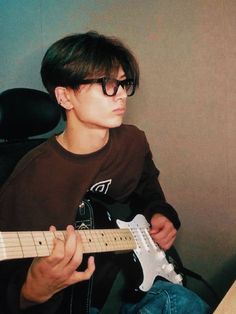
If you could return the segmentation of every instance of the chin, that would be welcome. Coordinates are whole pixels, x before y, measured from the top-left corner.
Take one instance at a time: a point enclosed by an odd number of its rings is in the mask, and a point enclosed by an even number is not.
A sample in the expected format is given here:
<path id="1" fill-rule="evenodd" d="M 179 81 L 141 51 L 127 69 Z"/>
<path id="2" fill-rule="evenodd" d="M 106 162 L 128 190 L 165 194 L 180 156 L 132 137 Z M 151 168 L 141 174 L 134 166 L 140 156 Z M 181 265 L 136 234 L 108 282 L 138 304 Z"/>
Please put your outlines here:
<path id="1" fill-rule="evenodd" d="M 109 128 L 115 128 L 121 126 L 121 125 L 123 122 L 123 120 L 119 120 L 121 121 L 117 121 L 112 123 L 111 122 Z"/>
<path id="2" fill-rule="evenodd" d="M 121 126 L 122 122 L 123 122 L 123 118 L 118 118 L 114 119 L 109 119 L 105 122 L 107 123 L 104 123 L 104 126 L 108 128 L 115 128 Z"/>

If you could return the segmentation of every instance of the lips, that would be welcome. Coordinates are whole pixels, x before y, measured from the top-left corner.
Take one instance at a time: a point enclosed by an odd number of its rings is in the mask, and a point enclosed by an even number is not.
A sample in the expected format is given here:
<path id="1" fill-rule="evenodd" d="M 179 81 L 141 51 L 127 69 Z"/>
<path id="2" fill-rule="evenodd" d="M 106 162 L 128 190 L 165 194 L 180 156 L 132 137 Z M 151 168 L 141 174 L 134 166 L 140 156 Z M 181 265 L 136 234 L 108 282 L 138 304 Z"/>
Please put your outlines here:
<path id="1" fill-rule="evenodd" d="M 124 114 L 126 110 L 123 106 L 122 108 L 117 108 L 113 110 L 114 113 L 119 114 Z"/>

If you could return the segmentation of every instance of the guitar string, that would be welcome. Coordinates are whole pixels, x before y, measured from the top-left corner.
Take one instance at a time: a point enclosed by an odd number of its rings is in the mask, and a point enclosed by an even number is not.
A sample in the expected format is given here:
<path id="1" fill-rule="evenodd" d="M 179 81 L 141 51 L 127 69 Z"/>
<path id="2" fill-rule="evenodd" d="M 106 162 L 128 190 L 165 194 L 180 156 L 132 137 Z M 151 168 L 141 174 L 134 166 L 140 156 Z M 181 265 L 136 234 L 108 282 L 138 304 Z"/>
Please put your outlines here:
<path id="1" fill-rule="evenodd" d="M 45 233 L 51 235 L 55 233 L 48 231 L 41 232 L 37 231 L 35 232 L 1 232 L 0 249 L 9 249 L 8 251 L 10 252 L 20 246 L 23 256 L 25 256 L 24 250 L 27 246 L 27 248 L 33 248 L 36 250 L 37 256 L 40 256 L 39 247 L 41 252 L 42 252 L 44 241 L 46 244 L 47 252 L 49 252 L 52 245 L 52 239 L 45 236 Z M 90 237 L 93 242 L 90 242 L 90 246 L 92 245 L 96 247 L 97 241 L 101 246 L 103 235 L 101 237 L 101 231 L 105 236 L 106 243 L 109 248 L 113 247 L 118 249 L 118 246 L 121 242 L 126 243 L 131 243 L 130 248 L 133 248 L 132 241 L 134 241 L 133 237 L 131 237 L 130 229 L 109 229 L 99 230 L 99 234 L 96 234 L 97 231 L 93 229 L 89 230 L 84 230 L 84 232 L 90 233 Z M 61 231 L 59 231 L 53 236 L 60 238 L 62 234 L 64 239 L 64 233 Z M 31 236 L 28 244 L 27 241 L 23 244 L 24 240 L 29 238 L 29 234 Z M 43 239 L 39 236 L 39 232 L 43 238 Z M 32 239 L 33 245 L 30 241 Z M 46 254 L 44 251 L 42 254 Z M 130 247 L 127 245 L 128 249 Z M 78 231 L 81 233 L 81 230 Z M 104 246 L 101 247 L 104 248 Z"/>

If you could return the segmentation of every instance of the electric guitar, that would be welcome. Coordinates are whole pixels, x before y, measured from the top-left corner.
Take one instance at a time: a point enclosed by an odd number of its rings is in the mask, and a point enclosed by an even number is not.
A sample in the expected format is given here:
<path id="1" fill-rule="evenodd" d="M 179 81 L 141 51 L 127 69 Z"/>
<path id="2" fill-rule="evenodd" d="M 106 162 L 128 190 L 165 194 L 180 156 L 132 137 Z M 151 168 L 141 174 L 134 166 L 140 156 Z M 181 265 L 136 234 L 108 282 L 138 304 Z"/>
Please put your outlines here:
<path id="1" fill-rule="evenodd" d="M 160 277 L 177 284 L 182 284 L 182 276 L 176 272 L 172 263 L 169 263 L 164 251 L 156 244 L 153 241 L 149 234 L 149 225 L 144 216 L 139 214 L 135 216 L 132 220 L 128 222 L 116 219 L 116 227 L 109 229 L 103 227 L 109 225 L 113 226 L 112 218 L 107 208 L 103 209 L 100 203 L 88 198 L 83 201 L 79 209 L 76 221 L 76 225 L 77 231 L 80 235 L 82 240 L 83 253 L 86 254 L 108 252 L 117 252 L 124 253 L 132 251 L 131 257 L 133 264 L 138 264 L 141 269 L 142 274 L 140 283 L 138 283 L 138 288 L 144 292 L 148 291 L 151 287 L 156 277 Z M 54 238 L 65 239 L 65 231 L 26 231 L 14 232 L 0 232 L 0 261 L 8 260 L 48 256 L 52 251 Z M 130 267 L 134 270 L 135 267 Z"/>

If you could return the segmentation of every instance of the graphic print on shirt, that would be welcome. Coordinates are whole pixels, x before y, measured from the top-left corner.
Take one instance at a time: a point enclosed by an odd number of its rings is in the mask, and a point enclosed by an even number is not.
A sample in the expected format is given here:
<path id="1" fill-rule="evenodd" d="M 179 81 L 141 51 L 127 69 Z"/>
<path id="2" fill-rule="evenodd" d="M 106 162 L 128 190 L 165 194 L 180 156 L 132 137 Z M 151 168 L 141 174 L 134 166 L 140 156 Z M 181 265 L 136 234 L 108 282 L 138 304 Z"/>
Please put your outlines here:
<path id="1" fill-rule="evenodd" d="M 95 192 L 106 194 L 107 194 L 108 191 L 112 181 L 112 179 L 108 179 L 108 180 L 101 181 L 97 183 L 96 183 L 90 187 L 90 191 Z"/>

